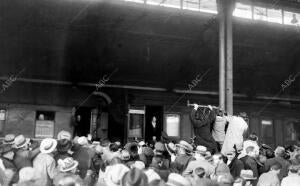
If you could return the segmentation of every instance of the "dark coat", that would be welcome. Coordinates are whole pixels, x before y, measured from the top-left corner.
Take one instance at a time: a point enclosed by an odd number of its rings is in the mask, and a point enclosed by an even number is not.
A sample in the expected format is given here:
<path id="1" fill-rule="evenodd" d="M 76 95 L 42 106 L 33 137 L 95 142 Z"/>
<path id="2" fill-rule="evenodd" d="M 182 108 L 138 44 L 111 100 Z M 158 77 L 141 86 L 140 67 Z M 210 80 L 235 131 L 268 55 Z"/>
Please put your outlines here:
<path id="1" fill-rule="evenodd" d="M 244 165 L 242 161 L 236 158 L 234 158 L 228 166 L 229 166 L 230 171 L 231 175 L 235 178 L 240 176 L 241 170 L 244 169 Z"/>
<path id="2" fill-rule="evenodd" d="M 78 168 L 79 170 L 79 174 L 82 179 L 84 179 L 86 175 L 87 171 L 87 170 L 91 169 L 92 161 L 93 156 L 94 158 L 95 152 L 93 150 L 87 147 L 80 147 L 72 154 L 73 158 L 79 162 Z"/>
<path id="3" fill-rule="evenodd" d="M 259 176 L 258 173 L 258 169 L 256 160 L 254 158 L 247 155 L 246 156 L 240 159 L 243 163 L 244 165 L 244 169 L 247 170 L 252 170 L 253 172 L 253 176 L 257 178 L 257 180 Z"/>
<path id="4" fill-rule="evenodd" d="M 187 167 L 190 161 L 196 160 L 195 159 L 195 158 L 191 156 L 185 155 L 181 155 L 177 156 L 174 162 L 171 162 L 170 167 L 172 171 L 172 172 L 176 172 L 177 173 L 182 174 L 183 172 Z"/>
<path id="5" fill-rule="evenodd" d="M 210 109 L 203 110 L 203 108 L 199 108 L 197 111 L 193 109 L 191 112 L 190 116 L 192 124 L 193 124 L 195 136 L 196 136 L 195 140 L 195 144 L 197 145 L 201 145 L 207 147 L 207 150 L 213 153 L 217 152 L 217 144 L 213 137 L 212 138 L 211 130 L 212 126 L 215 121 L 216 115 L 213 111 L 208 110 Z"/>
<path id="6" fill-rule="evenodd" d="M 273 157 L 275 158 L 267 159 L 264 166 L 265 173 L 269 171 L 271 166 L 277 163 L 279 163 L 282 167 L 278 176 L 278 177 L 280 181 L 285 177 L 288 175 L 288 168 L 290 165 L 290 163 L 286 160 L 280 157 Z"/>
<path id="7" fill-rule="evenodd" d="M 32 160 L 40 153 L 39 148 L 35 149 L 30 151 L 30 150 L 19 149 L 15 151 L 15 156 L 14 154 L 13 162 L 18 170 L 25 167 L 32 167 L 33 165 Z"/>
<path id="8" fill-rule="evenodd" d="M 72 155 L 67 152 L 57 152 L 54 156 L 54 158 L 56 162 L 60 159 L 64 160 L 65 158 L 72 157 Z"/>

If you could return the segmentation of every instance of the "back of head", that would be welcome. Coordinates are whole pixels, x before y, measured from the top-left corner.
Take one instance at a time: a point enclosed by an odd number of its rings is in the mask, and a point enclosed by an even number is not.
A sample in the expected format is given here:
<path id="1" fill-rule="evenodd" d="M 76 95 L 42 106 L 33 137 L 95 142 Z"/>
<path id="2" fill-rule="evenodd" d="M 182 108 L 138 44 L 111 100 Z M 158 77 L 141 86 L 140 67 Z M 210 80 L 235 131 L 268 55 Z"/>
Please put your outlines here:
<path id="1" fill-rule="evenodd" d="M 194 175 L 200 178 L 204 178 L 205 174 L 205 172 L 204 168 L 200 167 L 197 167 L 194 171 Z"/>
<path id="2" fill-rule="evenodd" d="M 257 141 L 258 139 L 258 135 L 257 137 L 256 133 L 251 133 L 248 138 L 249 140 L 253 141 Z"/>
<path id="3" fill-rule="evenodd" d="M 279 146 L 275 149 L 275 156 L 278 157 L 284 157 L 285 153 L 285 149 L 283 147 Z"/>
<path id="4" fill-rule="evenodd" d="M 298 166 L 294 165 L 290 165 L 292 166 L 289 166 L 288 171 L 289 169 L 289 172 L 293 174 L 297 174 L 300 169 L 299 164 Z"/>
<path id="5" fill-rule="evenodd" d="M 248 154 L 254 151 L 254 147 L 252 146 L 248 146 L 246 149 L 246 154 Z"/>
<path id="6" fill-rule="evenodd" d="M 109 146 L 109 150 L 112 152 L 117 152 L 119 150 L 119 146 L 115 143 L 111 143 Z"/>

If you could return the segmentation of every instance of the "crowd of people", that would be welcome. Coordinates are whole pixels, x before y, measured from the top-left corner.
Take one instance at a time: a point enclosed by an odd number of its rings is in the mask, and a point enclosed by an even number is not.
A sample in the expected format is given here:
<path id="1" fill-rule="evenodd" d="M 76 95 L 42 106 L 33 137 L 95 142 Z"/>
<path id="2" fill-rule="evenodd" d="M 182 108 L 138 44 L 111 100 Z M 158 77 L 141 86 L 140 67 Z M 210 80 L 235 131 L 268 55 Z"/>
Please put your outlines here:
<path id="1" fill-rule="evenodd" d="M 58 133 L 57 138 L 46 138 L 40 141 L 34 141 L 22 135 L 7 134 L 0 147 L 0 186 L 7 186 L 13 185 L 22 186 L 143 186 L 246 186 L 300 186 L 300 147 L 296 144 L 283 147 L 279 146 L 274 150 L 268 145 L 259 143 L 258 136 L 253 132 L 246 138 L 242 136 L 247 128 L 247 123 L 240 117 L 226 117 L 222 114 L 213 114 L 212 109 L 200 111 L 197 104 L 191 114 L 191 119 L 194 125 L 196 138 L 190 142 L 179 140 L 175 141 L 166 136 L 157 141 L 155 137 L 149 142 L 134 140 L 122 145 L 120 141 L 110 141 L 106 139 L 101 141 L 92 141 L 90 137 L 80 136 L 72 137 L 71 133 L 63 130 Z"/>
<path id="2" fill-rule="evenodd" d="M 200 186 L 226 185 L 291 186 L 300 186 L 300 150 L 299 146 L 277 147 L 273 153 L 272 148 L 264 144 L 259 146 L 257 142 L 258 138 L 255 134 L 251 134 L 241 147 L 236 147 L 231 151 L 225 154 L 217 153 L 211 154 L 206 147 L 201 145 L 194 147 L 188 142 L 181 140 L 177 143 L 159 141 L 147 144 L 143 141 L 134 141 L 123 145 L 119 141 L 111 142 L 105 139 L 101 143 L 89 141 L 86 136 L 72 138 L 68 131 L 60 131 L 56 139 L 50 138 L 44 139 L 40 142 L 31 140 L 21 135 L 16 136 L 11 133 L 5 136 L 0 149 L 1 156 L 0 161 L 0 186 L 12 185 L 23 186 L 27 185 L 34 186 L 81 186 L 85 185 L 94 186 Z"/>

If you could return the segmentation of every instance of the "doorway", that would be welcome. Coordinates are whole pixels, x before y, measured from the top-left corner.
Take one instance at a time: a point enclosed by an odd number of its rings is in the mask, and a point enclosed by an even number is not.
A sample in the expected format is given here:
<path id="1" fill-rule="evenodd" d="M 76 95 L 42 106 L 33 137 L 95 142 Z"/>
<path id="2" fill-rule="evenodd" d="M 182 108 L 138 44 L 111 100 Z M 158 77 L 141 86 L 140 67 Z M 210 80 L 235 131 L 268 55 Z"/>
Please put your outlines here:
<path id="1" fill-rule="evenodd" d="M 81 107 L 76 111 L 75 115 L 76 125 L 74 133 L 74 136 L 87 136 L 90 132 L 91 113 L 91 108 L 87 107 Z"/>
<path id="2" fill-rule="evenodd" d="M 145 140 L 148 142 L 153 140 L 153 136 L 155 137 L 157 141 L 160 141 L 161 135 L 161 133 L 163 129 L 163 106 L 146 106 L 145 119 L 146 123 L 145 130 Z"/>

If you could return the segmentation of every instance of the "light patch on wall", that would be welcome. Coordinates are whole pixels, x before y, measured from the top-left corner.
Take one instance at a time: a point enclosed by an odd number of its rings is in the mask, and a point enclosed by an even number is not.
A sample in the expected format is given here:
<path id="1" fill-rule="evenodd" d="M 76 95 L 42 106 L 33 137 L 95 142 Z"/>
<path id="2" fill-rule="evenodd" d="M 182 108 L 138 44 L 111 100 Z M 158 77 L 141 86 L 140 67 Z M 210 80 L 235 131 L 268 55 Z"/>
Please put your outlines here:
<path id="1" fill-rule="evenodd" d="M 177 137 L 179 137 L 180 133 L 179 134 L 180 122 L 180 116 L 177 114 L 167 114 L 166 117 L 166 132 L 168 136 Z"/>

